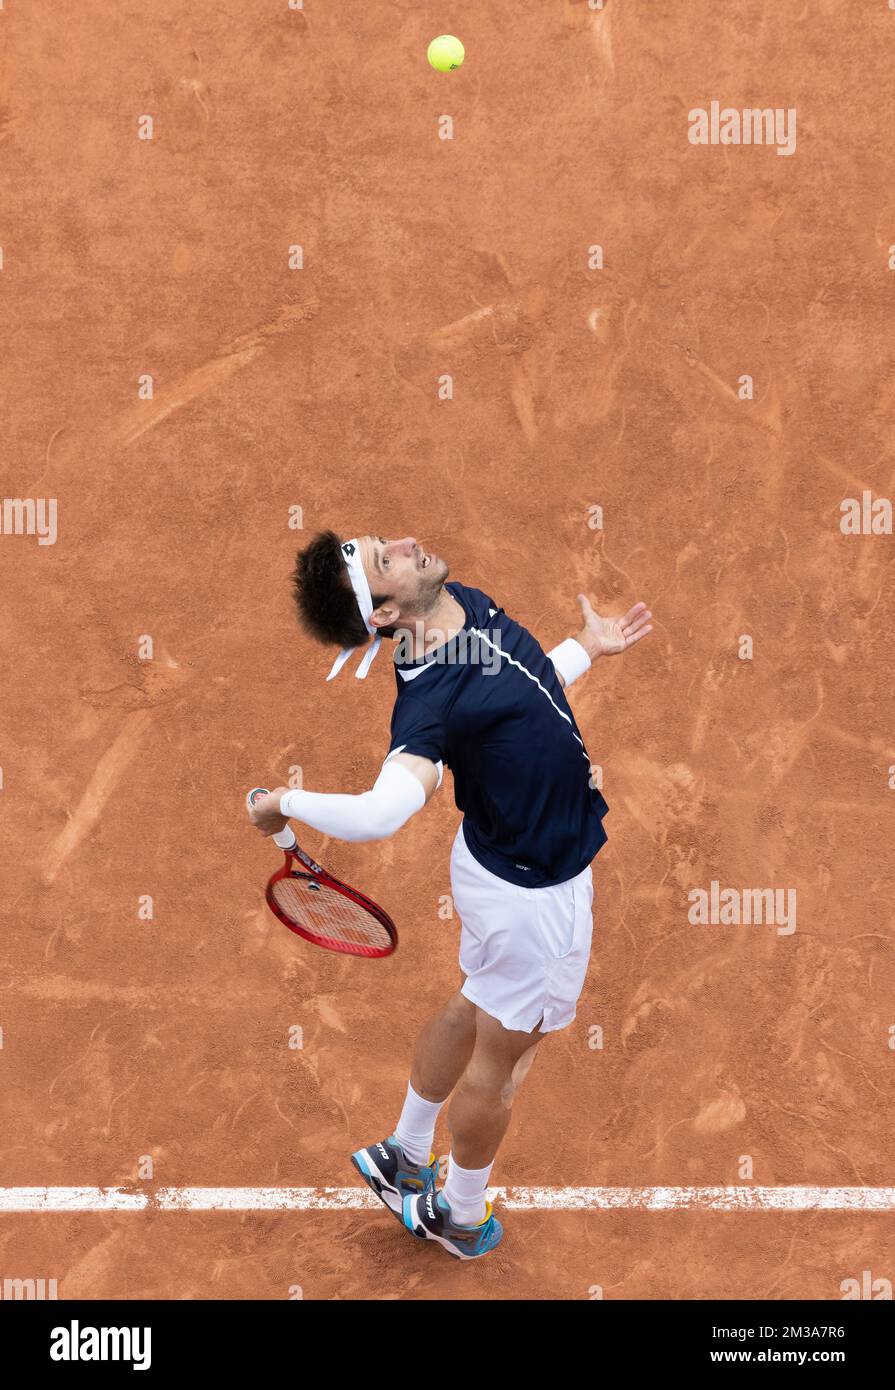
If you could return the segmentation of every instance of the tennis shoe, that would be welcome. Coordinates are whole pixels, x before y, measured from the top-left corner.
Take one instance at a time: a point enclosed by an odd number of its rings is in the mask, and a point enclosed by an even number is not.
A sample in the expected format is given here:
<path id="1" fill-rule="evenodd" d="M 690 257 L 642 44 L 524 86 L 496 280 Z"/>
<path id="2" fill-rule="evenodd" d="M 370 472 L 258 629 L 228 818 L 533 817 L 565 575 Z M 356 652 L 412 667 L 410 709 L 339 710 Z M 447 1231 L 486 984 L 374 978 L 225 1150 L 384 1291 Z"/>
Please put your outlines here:
<path id="1" fill-rule="evenodd" d="M 476 1259 L 489 1253 L 498 1245 L 503 1236 L 503 1226 L 494 1215 L 491 1202 L 486 1202 L 486 1214 L 482 1221 L 472 1226 L 460 1226 L 452 1220 L 450 1208 L 443 1195 L 434 1188 L 422 1194 L 411 1194 L 405 1198 L 403 1208 L 403 1221 L 408 1230 L 420 1239 L 431 1240 L 440 1244 L 452 1255 L 462 1260 Z"/>
<path id="2" fill-rule="evenodd" d="M 357 1151 L 351 1155 L 351 1162 L 371 1189 L 398 1219 L 402 1220 L 402 1209 L 405 1198 L 414 1195 L 423 1195 L 434 1190 L 437 1173 L 435 1155 L 431 1153 L 429 1163 L 418 1165 L 409 1161 L 393 1135 L 383 1141 Z"/>

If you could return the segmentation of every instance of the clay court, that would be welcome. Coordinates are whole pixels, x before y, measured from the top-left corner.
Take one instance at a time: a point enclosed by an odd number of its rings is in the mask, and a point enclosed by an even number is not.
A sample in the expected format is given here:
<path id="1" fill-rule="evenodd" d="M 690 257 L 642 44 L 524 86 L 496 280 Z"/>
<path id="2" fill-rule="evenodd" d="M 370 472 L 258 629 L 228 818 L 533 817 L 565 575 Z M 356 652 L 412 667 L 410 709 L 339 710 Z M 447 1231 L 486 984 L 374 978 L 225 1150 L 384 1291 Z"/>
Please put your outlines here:
<path id="1" fill-rule="evenodd" d="M 895 12 L 875 3 L 627 0 L 449 3 L 254 0 L 7 4 L 0 10 L 3 498 L 57 499 L 58 536 L 0 533 L 4 691 L 0 751 L 5 862 L 0 960 L 0 1277 L 57 1279 L 61 1299 L 311 1299 L 840 1299 L 847 1279 L 895 1280 L 893 1128 L 893 535 L 842 532 L 843 499 L 894 495 L 895 170 L 890 125 Z M 367 680 L 324 681 L 332 656 L 298 633 L 288 583 L 296 549 L 329 525 L 342 534 L 416 535 L 449 559 L 452 576 L 489 592 L 547 647 L 575 631 L 579 590 L 605 613 L 648 602 L 657 628 L 643 649 L 597 666 L 569 697 L 609 802 L 608 843 L 596 859 L 594 957 L 575 1023 L 541 1047 L 494 1170 L 507 1237 L 491 1258 L 463 1266 L 411 1238 L 360 1188 L 347 1156 L 386 1133 L 400 1108 L 414 1031 L 459 982 L 447 860 L 458 821 L 450 781 L 394 840 L 363 846 L 307 835 L 307 849 L 395 916 L 401 948 L 386 961 L 344 959 L 301 943 L 271 917 L 262 894 L 278 855 L 246 823 L 245 790 L 301 776 L 310 790 L 363 791 L 386 753 L 395 675 L 381 656 Z M 687 112 L 711 103 L 798 111 L 797 149 L 690 143 Z M 692 890 L 796 891 L 797 927 L 690 923 Z M 425 45 L 439 32 L 462 36 L 467 61 L 455 74 L 431 71 Z M 262 1209 L 225 1210 L 232 1188 Z"/>

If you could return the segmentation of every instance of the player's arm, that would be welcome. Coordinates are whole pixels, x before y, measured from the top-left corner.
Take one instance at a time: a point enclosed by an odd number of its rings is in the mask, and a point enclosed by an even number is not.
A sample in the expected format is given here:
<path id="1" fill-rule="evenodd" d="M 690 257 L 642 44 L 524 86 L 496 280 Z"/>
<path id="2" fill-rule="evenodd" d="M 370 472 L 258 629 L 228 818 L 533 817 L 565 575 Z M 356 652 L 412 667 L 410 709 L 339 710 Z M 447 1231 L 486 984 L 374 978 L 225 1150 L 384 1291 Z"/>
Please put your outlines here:
<path id="1" fill-rule="evenodd" d="M 599 656 L 621 653 L 651 632 L 651 613 L 641 601 L 636 604 L 621 618 L 605 618 L 595 613 L 584 593 L 578 596 L 584 626 L 575 636 L 567 639 L 547 654 L 553 662 L 560 682 L 565 688 L 585 673 Z"/>
<path id="2" fill-rule="evenodd" d="M 348 841 L 361 842 L 389 838 L 423 807 L 436 789 L 440 780 L 437 765 L 426 758 L 397 752 L 386 760 L 374 784 L 368 791 L 355 795 L 317 793 L 280 787 L 258 800 L 249 812 L 252 822 L 266 837 L 284 829 L 287 819 L 297 819 L 325 834 Z"/>

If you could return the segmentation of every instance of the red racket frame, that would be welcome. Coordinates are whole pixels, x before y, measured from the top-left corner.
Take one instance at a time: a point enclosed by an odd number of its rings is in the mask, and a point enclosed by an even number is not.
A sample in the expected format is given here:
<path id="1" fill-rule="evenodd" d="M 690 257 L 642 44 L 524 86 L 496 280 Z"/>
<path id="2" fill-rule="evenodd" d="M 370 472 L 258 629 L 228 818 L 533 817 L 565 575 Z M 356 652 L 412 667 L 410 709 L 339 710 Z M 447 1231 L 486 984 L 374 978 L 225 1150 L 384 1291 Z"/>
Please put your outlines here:
<path id="1" fill-rule="evenodd" d="M 289 930 L 313 944 L 340 954 L 352 955 L 362 958 L 384 958 L 394 953 L 398 943 L 397 928 L 388 914 L 368 897 L 332 876 L 318 864 L 297 844 L 284 852 L 284 864 L 269 880 L 266 892 L 267 904 L 271 911 Z M 273 885 L 287 877 L 310 879 L 338 892 L 362 907 L 381 924 L 390 936 L 390 944 L 386 947 L 348 947 L 337 939 L 324 937 L 301 928 L 282 912 L 273 897 Z M 296 871 L 293 866 L 295 859 L 310 872 Z"/>

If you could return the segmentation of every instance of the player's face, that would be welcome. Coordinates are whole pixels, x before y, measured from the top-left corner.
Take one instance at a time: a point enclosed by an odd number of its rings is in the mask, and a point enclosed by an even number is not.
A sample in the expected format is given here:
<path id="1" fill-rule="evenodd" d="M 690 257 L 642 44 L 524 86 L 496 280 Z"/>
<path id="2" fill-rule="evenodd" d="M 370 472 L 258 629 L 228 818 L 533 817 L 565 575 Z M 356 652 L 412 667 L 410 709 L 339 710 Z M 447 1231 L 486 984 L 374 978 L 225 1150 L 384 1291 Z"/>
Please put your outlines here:
<path id="1" fill-rule="evenodd" d="M 448 573 L 447 563 L 432 552 L 426 551 L 413 536 L 394 541 L 382 537 L 366 536 L 361 541 L 365 571 L 372 594 L 389 596 L 399 606 L 402 616 L 424 614 L 430 607 L 443 585 Z"/>

